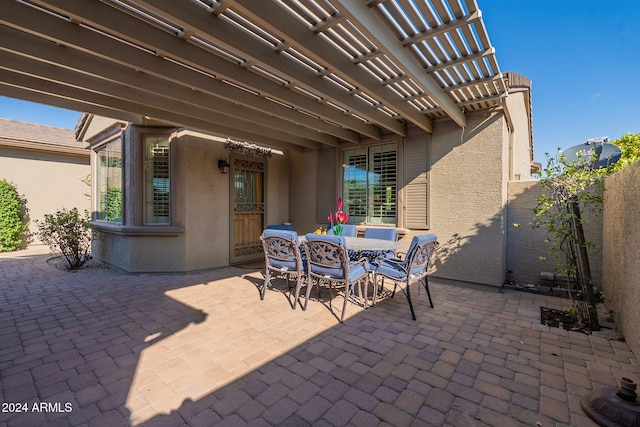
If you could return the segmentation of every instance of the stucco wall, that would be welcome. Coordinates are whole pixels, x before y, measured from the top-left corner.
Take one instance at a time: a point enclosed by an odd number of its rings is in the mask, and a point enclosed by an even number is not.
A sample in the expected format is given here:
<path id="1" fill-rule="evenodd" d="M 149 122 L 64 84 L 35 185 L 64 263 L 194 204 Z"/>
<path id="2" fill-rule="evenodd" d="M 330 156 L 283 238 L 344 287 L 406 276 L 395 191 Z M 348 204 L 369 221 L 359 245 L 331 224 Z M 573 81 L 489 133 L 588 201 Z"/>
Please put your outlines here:
<path id="1" fill-rule="evenodd" d="M 299 234 L 303 234 L 314 231 L 318 225 L 316 221 L 316 205 L 317 171 L 318 151 L 306 151 L 304 152 L 292 152 L 289 157 L 290 179 L 290 201 L 289 205 L 290 209 L 291 222 Z"/>
<path id="2" fill-rule="evenodd" d="M 508 178 L 510 180 L 520 180 L 527 181 L 531 179 L 531 163 L 532 159 L 531 146 L 531 134 L 529 112 L 527 104 L 529 102 L 528 93 L 519 89 L 515 91 L 510 91 L 509 95 L 506 99 L 511 119 L 513 123 L 513 132 L 508 133 L 509 145 L 510 168 Z"/>
<path id="3" fill-rule="evenodd" d="M 430 232 L 437 233 L 440 245 L 435 263 L 434 276 L 451 280 L 499 287 L 503 284 L 506 259 L 504 239 L 504 208 L 506 200 L 506 178 L 508 147 L 506 137 L 506 126 L 502 114 L 497 112 L 468 114 L 466 129 L 461 129 L 450 121 L 437 121 L 432 136 L 430 182 Z"/>
<path id="4" fill-rule="evenodd" d="M 429 172 L 429 213 L 431 230 L 410 230 L 402 240 L 407 248 L 414 234 L 436 233 L 441 244 L 432 276 L 455 281 L 499 287 L 503 284 L 506 265 L 504 222 L 505 218 L 504 209 L 506 202 L 506 180 L 508 152 L 506 123 L 500 111 L 468 114 L 465 131 L 449 120 L 440 120 L 435 122 L 429 154 L 430 163 L 424 166 Z M 291 212 L 295 228 L 302 233 L 313 231 L 318 225 L 316 221 L 316 193 L 309 190 L 317 187 L 317 152 L 303 152 L 292 155 L 290 164 Z"/>
<path id="5" fill-rule="evenodd" d="M 550 253 L 551 244 L 544 240 L 552 237 L 542 228 L 534 229 L 532 225 L 535 216 L 533 210 L 537 204 L 536 197 L 542 194 L 544 190 L 537 180 L 525 182 L 513 181 L 508 184 L 509 193 L 507 211 L 507 231 L 508 235 L 507 244 L 507 269 L 511 271 L 508 278 L 519 284 L 548 284 L 541 281 L 540 273 L 559 271 L 564 267 L 558 266 L 558 259 Z M 593 217 L 583 212 L 585 239 L 601 249 L 602 246 L 602 217 Z M 598 287 L 602 284 L 602 252 L 598 250 L 589 250 L 589 257 L 590 266 L 593 283 Z"/>
<path id="6" fill-rule="evenodd" d="M 607 304 L 614 312 L 615 323 L 622 333 L 630 347 L 636 356 L 640 356 L 640 330 L 637 326 L 640 321 L 640 255 L 640 228 L 638 224 L 638 212 L 640 212 L 640 161 L 608 177 L 605 182 L 603 222 L 603 274 L 602 281 L 604 293 L 613 301 Z"/>
<path id="7" fill-rule="evenodd" d="M 16 185 L 19 193 L 25 197 L 29 211 L 30 232 L 34 234 L 38 230 L 35 220 L 43 220 L 45 214 L 50 214 L 63 207 L 70 209 L 76 207 L 82 212 L 91 208 L 91 202 L 89 196 L 91 189 L 84 181 L 90 174 L 89 157 L 74 157 L 55 154 L 5 148 L 0 148 L 0 177 L 12 182 Z M 42 244 L 34 235 L 32 244 Z"/>
<path id="8" fill-rule="evenodd" d="M 185 231 L 184 253 L 187 271 L 229 265 L 229 174 L 222 174 L 217 167 L 218 159 L 228 158 L 222 144 L 190 137 L 182 137 L 178 142 L 176 174 L 185 177 L 179 181 L 179 199 L 177 208 L 183 211 Z"/>
<path id="9" fill-rule="evenodd" d="M 93 247 L 95 256 L 99 259 L 130 272 L 150 272 L 154 271 L 173 272 L 193 271 L 230 265 L 230 186 L 231 174 L 222 174 L 218 168 L 218 159 L 229 159 L 237 155 L 225 150 L 223 142 L 200 138 L 190 134 L 182 135 L 171 142 L 172 226 L 182 231 L 162 235 L 153 231 L 166 229 L 166 226 L 135 226 L 136 209 L 140 209 L 135 182 L 142 181 L 140 152 L 133 148 L 140 139 L 135 127 L 129 127 L 125 133 L 125 158 L 133 164 L 125 164 L 125 186 L 133 186 L 134 190 L 129 192 L 125 201 L 127 223 L 113 232 L 103 230 Z M 265 220 L 267 224 L 289 222 L 289 201 L 288 160 L 286 155 L 275 154 L 266 160 L 266 194 L 267 208 Z M 96 121 L 107 127 L 113 122 Z M 100 129 L 93 127 L 91 133 L 100 133 Z"/>

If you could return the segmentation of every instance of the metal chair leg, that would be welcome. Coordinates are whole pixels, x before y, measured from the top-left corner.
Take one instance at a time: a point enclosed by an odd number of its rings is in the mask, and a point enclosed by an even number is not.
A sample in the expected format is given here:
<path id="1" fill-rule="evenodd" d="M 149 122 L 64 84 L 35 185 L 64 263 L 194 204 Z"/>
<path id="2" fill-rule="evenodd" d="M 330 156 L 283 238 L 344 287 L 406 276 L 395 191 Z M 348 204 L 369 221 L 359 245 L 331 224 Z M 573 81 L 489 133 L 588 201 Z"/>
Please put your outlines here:
<path id="1" fill-rule="evenodd" d="M 407 281 L 406 284 L 406 290 L 405 294 L 407 298 L 410 308 L 413 320 L 416 320 L 416 317 L 411 298 L 410 293 L 410 281 Z"/>

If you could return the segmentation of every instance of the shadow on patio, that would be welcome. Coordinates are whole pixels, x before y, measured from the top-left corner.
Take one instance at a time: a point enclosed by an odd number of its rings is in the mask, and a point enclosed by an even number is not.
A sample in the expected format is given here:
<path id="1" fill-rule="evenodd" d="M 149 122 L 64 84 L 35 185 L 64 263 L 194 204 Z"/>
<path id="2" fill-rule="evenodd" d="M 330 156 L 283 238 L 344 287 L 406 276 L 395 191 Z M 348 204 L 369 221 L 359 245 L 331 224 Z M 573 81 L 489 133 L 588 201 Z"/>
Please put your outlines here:
<path id="1" fill-rule="evenodd" d="M 187 275 L 130 275 L 107 269 L 92 269 L 75 273 L 60 272 L 46 262 L 47 255 L 9 257 L 0 257 L 0 344 L 0 377 L 2 381 L 2 402 L 27 403 L 28 412 L 1 411 L 0 424 L 13 425 L 275 425 L 457 425 L 593 425 L 579 406 L 584 396 L 625 376 L 637 381 L 640 367 L 626 344 L 597 336 L 549 328 L 539 324 L 540 306 L 566 308 L 568 300 L 517 292 L 493 293 L 431 282 L 435 309 L 428 308 L 424 291 L 416 297 L 417 322 L 412 321 L 403 295 L 384 301 L 369 311 L 350 305 L 342 326 L 321 303 L 311 302 L 307 311 L 291 310 L 285 294 L 273 289 L 261 302 L 255 284 L 261 278 L 258 271 L 228 268 Z M 33 403 L 49 402 L 48 412 L 34 412 Z"/>

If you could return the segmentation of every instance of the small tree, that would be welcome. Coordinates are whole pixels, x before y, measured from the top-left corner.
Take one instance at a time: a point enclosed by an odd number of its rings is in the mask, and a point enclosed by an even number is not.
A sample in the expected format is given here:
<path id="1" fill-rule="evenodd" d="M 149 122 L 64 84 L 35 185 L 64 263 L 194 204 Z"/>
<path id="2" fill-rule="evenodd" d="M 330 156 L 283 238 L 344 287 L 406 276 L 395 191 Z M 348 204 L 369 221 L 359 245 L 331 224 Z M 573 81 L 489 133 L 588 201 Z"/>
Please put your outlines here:
<path id="1" fill-rule="evenodd" d="M 586 156 L 575 163 L 568 163 L 562 155 L 558 154 L 552 158 L 547 154 L 548 165 L 545 170 L 545 177 L 540 180 L 541 185 L 548 191 L 537 198 L 538 205 L 533 209 L 536 216 L 533 222 L 534 227 L 544 227 L 551 236 L 551 252 L 557 257 L 561 272 L 565 273 L 579 287 L 578 306 L 583 319 L 590 328 L 597 329 L 596 295 L 591 278 L 587 249 L 600 249 L 584 238 L 583 225 L 588 223 L 589 217 L 600 216 L 602 211 L 604 178 L 640 159 L 640 134 L 626 134 L 619 140 L 611 142 L 623 151 L 619 161 L 605 168 L 597 169 L 591 168 L 592 159 Z"/>
<path id="2" fill-rule="evenodd" d="M 83 216 L 79 214 L 77 207 L 70 210 L 63 208 L 54 214 L 46 214 L 43 222 L 36 221 L 39 229 L 38 236 L 54 252 L 60 251 L 65 262 L 65 266 L 70 270 L 78 269 L 90 259 L 91 234 L 89 213 L 86 210 Z"/>
<path id="3" fill-rule="evenodd" d="M 593 216 L 600 216 L 602 208 L 602 192 L 604 175 L 584 167 L 568 164 L 562 155 L 558 154 L 554 159 L 547 155 L 548 165 L 545 171 L 545 177 L 540 180 L 541 185 L 548 191 L 537 197 L 538 204 L 534 209 L 535 217 L 533 223 L 534 227 L 544 227 L 551 236 L 551 252 L 558 260 L 559 270 L 567 275 L 570 281 L 580 287 L 578 303 L 583 319 L 590 328 L 597 329 L 598 322 L 593 289 L 586 250 L 595 246 L 584 240 L 583 226 L 589 221 L 580 212 Z"/>
<path id="4" fill-rule="evenodd" d="M 25 205 L 24 200 L 20 197 L 14 184 L 3 179 L 0 182 L 0 252 L 8 252 L 16 250 L 20 245 L 28 234 L 28 222 L 25 220 L 27 211 Z"/>

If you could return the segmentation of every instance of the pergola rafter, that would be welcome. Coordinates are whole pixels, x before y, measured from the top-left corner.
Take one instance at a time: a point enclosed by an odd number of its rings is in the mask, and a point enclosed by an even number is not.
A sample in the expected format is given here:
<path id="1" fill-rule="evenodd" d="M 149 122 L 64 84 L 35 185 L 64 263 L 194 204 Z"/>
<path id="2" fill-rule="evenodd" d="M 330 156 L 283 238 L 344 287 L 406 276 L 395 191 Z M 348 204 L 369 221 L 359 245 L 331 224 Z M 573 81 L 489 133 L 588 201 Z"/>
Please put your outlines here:
<path id="1" fill-rule="evenodd" d="M 388 134 L 406 135 L 409 124 L 432 132 L 434 119 L 448 117 L 461 127 L 466 125 L 465 111 L 502 107 L 507 92 L 475 0 L 446 0 L 424 3 L 413 0 L 187 0 L 180 2 L 161 0 L 0 0 L 0 96 L 22 96 L 26 99 L 126 119 L 145 116 L 179 126 L 186 126 L 254 141 L 309 149 L 379 139 Z"/>

